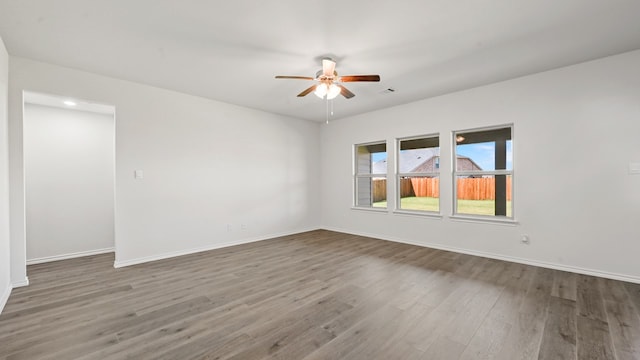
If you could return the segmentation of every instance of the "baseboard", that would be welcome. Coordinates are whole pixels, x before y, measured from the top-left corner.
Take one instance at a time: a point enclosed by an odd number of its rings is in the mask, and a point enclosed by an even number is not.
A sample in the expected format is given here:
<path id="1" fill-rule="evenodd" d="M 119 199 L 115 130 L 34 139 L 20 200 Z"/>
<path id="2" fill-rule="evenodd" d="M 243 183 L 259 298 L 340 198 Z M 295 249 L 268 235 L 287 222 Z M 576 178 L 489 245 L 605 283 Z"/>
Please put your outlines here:
<path id="1" fill-rule="evenodd" d="M 272 234 L 263 236 L 227 242 L 208 245 L 203 247 L 187 249 L 174 252 L 160 254 L 139 258 L 121 261 L 116 260 L 114 263 L 114 268 L 118 268 L 140 264 L 155 261 L 186 255 L 207 251 L 233 246 L 257 242 L 284 236 L 292 235 L 310 231 L 317 230 L 320 228 L 314 227 L 315 228 L 300 229 L 295 231 Z"/>
<path id="2" fill-rule="evenodd" d="M 116 248 L 110 247 L 112 248 L 106 248 L 94 250 L 64 254 L 46 257 L 32 259 L 28 259 L 26 262 L 27 265 L 37 264 L 70 259 L 81 257 L 101 254 L 114 252 Z"/>
<path id="3" fill-rule="evenodd" d="M 15 288 L 27 286 L 29 285 L 29 281 L 28 277 L 26 277 L 22 280 L 17 282 L 13 282 L 12 284 L 12 288 Z"/>
<path id="4" fill-rule="evenodd" d="M 0 296 L 0 314 L 1 314 L 8 300 L 12 290 L 12 286 L 10 282 L 8 282 L 7 285 Z"/>
<path id="5" fill-rule="evenodd" d="M 605 278 L 640 284 L 640 277 L 631 276 L 623 274 L 613 273 L 597 270 L 565 265 L 503 255 L 460 248 L 442 245 L 443 244 L 424 243 L 375 234 L 371 234 L 362 232 L 357 232 L 325 226 L 322 229 L 378 239 L 400 243 L 448 251 L 470 255 L 494 259 L 551 269 Z"/>

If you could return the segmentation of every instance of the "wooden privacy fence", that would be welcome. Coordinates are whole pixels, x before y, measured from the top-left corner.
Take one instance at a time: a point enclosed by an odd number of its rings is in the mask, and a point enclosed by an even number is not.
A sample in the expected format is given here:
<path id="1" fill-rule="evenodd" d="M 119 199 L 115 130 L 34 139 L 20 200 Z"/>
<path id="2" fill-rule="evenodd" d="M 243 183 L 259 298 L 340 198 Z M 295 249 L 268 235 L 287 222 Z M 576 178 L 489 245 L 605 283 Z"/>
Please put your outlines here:
<path id="1" fill-rule="evenodd" d="M 489 177 L 485 178 L 457 178 L 457 198 L 461 200 L 495 200 L 495 183 L 496 179 L 493 177 Z M 506 177 L 506 189 L 507 201 L 510 201 L 512 196 L 512 181 L 511 177 Z"/>
<path id="2" fill-rule="evenodd" d="M 458 194 L 457 198 L 463 200 L 495 200 L 495 177 L 487 178 L 458 178 L 457 181 Z M 439 197 L 439 178 L 406 178 L 401 180 L 400 187 L 401 197 Z M 373 196 L 373 202 L 386 201 L 386 179 L 375 179 L 372 184 Z M 506 177 L 507 195 L 507 200 L 510 201 L 512 193 L 512 184 L 511 177 Z"/>
<path id="3" fill-rule="evenodd" d="M 387 197 L 386 196 L 386 179 L 374 179 L 372 182 L 372 192 L 373 202 L 375 202 L 386 201 Z"/>
<path id="4" fill-rule="evenodd" d="M 411 178 L 409 179 L 401 179 L 401 181 L 406 183 L 410 186 L 412 190 L 405 195 L 401 192 L 401 197 L 413 196 L 422 197 L 439 197 L 439 178 Z"/>

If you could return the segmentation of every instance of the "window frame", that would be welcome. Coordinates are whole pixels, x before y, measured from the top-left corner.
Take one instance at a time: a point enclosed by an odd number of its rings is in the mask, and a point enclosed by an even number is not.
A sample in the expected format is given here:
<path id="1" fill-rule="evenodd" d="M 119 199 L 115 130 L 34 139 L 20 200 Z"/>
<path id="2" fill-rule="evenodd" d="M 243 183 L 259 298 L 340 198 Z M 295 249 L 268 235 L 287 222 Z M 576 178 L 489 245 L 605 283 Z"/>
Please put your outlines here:
<path id="1" fill-rule="evenodd" d="M 441 218 L 442 210 L 440 185 L 441 183 L 441 177 L 440 166 L 437 167 L 438 171 L 436 172 L 416 172 L 404 173 L 400 172 L 400 154 L 402 150 L 402 141 L 423 140 L 427 141 L 435 139 L 437 140 L 438 156 L 438 166 L 441 159 L 440 133 L 433 133 L 428 134 L 399 138 L 397 138 L 395 144 L 395 191 L 396 197 L 394 213 L 428 216 Z M 402 197 L 401 196 L 401 185 L 403 177 L 434 177 L 439 179 L 438 200 L 438 211 L 421 210 L 411 209 L 403 209 L 401 206 Z M 425 147 L 427 150 L 429 147 Z"/>
<path id="2" fill-rule="evenodd" d="M 513 145 L 514 137 L 514 123 L 506 124 L 492 126 L 451 131 L 451 156 L 452 192 L 452 213 L 450 217 L 453 219 L 510 224 L 516 224 L 515 189 L 515 162 Z M 510 128 L 510 139 L 512 142 L 512 163 L 511 170 L 502 169 L 498 170 L 485 170 L 457 171 L 457 147 L 458 143 L 457 138 L 459 134 L 464 133 L 482 132 L 487 131 L 497 130 Z M 458 187 L 457 180 L 459 176 L 502 176 L 511 176 L 511 217 L 500 215 L 488 215 L 474 214 L 458 213 Z"/>
<path id="3" fill-rule="evenodd" d="M 389 208 L 388 189 L 388 163 L 389 155 L 387 140 L 379 140 L 381 141 L 376 141 L 354 144 L 352 148 L 353 173 L 352 188 L 353 186 L 352 209 L 381 212 L 387 212 Z M 374 178 L 384 178 L 386 181 L 387 206 L 383 207 L 373 207 L 373 193 L 371 190 L 371 205 L 367 206 L 359 205 L 359 193 L 358 180 L 367 177 L 372 185 Z M 373 173 L 373 168 L 367 173 L 360 173 L 359 168 L 358 149 L 361 147 L 376 146 L 380 146 L 384 144 L 384 148 L 387 155 L 387 165 L 385 173 Z M 371 162 L 371 166 L 373 166 L 373 162 Z"/>

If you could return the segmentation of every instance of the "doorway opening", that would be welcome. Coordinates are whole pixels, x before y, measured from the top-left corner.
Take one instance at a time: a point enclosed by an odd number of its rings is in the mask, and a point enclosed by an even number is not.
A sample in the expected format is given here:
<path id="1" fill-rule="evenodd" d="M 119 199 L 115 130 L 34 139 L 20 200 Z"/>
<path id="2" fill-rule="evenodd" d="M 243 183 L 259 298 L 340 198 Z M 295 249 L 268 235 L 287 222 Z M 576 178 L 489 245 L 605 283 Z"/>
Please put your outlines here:
<path id="1" fill-rule="evenodd" d="M 26 241 L 26 253 L 27 265 L 111 252 L 115 252 L 115 107 L 79 99 L 32 92 L 24 92 L 23 128 Z"/>

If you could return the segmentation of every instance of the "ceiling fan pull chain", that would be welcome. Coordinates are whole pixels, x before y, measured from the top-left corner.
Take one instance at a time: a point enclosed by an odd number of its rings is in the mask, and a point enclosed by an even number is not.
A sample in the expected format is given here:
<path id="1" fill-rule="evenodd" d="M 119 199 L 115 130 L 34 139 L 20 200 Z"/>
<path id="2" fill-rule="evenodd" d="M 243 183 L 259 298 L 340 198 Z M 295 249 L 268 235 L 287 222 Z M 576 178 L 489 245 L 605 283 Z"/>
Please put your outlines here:
<path id="1" fill-rule="evenodd" d="M 329 100 L 330 99 L 326 98 L 326 124 L 330 123 L 329 122 Z"/>

